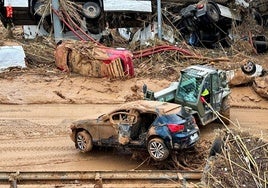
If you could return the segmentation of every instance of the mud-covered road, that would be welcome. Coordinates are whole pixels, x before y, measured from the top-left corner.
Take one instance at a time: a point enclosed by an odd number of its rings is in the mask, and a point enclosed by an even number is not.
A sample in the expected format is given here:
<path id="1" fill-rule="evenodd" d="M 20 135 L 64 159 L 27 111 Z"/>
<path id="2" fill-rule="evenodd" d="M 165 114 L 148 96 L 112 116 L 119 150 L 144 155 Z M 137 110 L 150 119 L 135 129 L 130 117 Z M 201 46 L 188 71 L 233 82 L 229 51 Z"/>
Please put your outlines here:
<path id="1" fill-rule="evenodd" d="M 31 171 L 68 170 L 66 171 L 83 170 L 120 170 L 143 169 L 154 169 L 154 167 L 144 164 L 140 166 L 141 161 L 137 161 L 131 158 L 131 154 L 125 151 L 95 148 L 92 152 L 85 154 L 80 153 L 75 149 L 74 144 L 69 137 L 69 125 L 72 120 L 91 117 L 95 117 L 100 114 L 110 111 L 115 105 L 69 105 L 56 105 L 53 104 L 49 105 L 0 105 L 0 170 L 5 171 L 13 170 L 20 171 L 26 170 Z M 248 130 L 258 136 L 268 140 L 268 127 L 263 125 L 268 125 L 268 117 L 267 119 L 268 110 L 254 109 L 249 109 L 231 108 L 231 120 L 238 122 L 243 130 Z M 215 129 L 222 128 L 222 125 L 214 123 L 202 128 L 201 131 L 202 139 L 213 139 Z"/>
<path id="2" fill-rule="evenodd" d="M 74 145 L 69 136 L 69 124 L 72 120 L 85 117 L 89 117 L 88 114 L 96 114 L 106 110 L 106 109 L 110 107 L 99 105 L 100 106 L 92 105 L 23 105 L 15 106 L 1 105 L 0 116 L 0 132 L 0 150 L 1 154 L 0 161 L 0 170 L 35 170 L 39 171 L 54 170 L 130 170 L 136 168 L 139 164 L 135 161 L 130 159 L 130 154 L 119 154 L 112 151 L 99 150 L 97 149 L 89 154 L 81 154 L 75 149 Z"/>

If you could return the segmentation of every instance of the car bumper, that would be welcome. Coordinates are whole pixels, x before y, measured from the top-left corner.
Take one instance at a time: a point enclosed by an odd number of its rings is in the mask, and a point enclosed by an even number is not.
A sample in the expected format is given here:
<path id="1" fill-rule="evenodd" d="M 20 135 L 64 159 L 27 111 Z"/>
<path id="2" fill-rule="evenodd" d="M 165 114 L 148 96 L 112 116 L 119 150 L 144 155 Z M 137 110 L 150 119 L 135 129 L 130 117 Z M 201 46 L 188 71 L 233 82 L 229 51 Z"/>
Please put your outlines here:
<path id="1" fill-rule="evenodd" d="M 199 139 L 200 137 L 200 132 L 198 131 L 193 131 L 189 134 L 188 134 L 181 135 L 183 134 L 177 134 L 173 136 L 173 149 L 177 150 L 189 148 L 194 146 Z"/>

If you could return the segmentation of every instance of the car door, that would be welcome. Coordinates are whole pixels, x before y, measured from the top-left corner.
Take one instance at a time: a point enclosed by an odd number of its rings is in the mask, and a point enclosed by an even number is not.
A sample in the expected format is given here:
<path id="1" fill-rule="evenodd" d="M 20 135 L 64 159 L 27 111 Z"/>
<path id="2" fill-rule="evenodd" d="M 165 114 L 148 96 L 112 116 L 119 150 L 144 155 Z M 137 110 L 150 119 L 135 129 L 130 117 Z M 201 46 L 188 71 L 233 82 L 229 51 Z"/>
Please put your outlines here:
<path id="1" fill-rule="evenodd" d="M 125 145 L 129 143 L 131 139 L 130 137 L 131 135 L 132 127 L 136 122 L 137 124 L 138 115 L 129 111 L 118 111 L 118 112 L 111 113 L 109 118 L 112 125 L 117 134 L 116 134 L 114 138 L 117 139 L 117 142 L 123 145 Z"/>
<path id="2" fill-rule="evenodd" d="M 97 126 L 95 128 L 96 131 L 98 136 L 98 144 L 101 145 L 106 144 L 110 145 L 114 144 L 114 143 L 116 139 L 118 134 L 116 129 L 114 125 L 111 122 L 109 118 L 109 113 L 107 116 L 105 113 L 105 116 L 103 116 L 97 119 Z"/>

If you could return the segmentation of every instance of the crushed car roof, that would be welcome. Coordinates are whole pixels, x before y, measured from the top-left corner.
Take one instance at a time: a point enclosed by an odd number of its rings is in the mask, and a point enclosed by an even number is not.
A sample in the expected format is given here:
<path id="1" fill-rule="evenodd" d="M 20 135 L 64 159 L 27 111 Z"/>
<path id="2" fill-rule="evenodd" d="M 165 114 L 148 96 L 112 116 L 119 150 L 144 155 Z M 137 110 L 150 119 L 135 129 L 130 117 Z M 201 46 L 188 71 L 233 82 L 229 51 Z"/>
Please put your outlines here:
<path id="1" fill-rule="evenodd" d="M 179 111 L 181 107 L 182 106 L 174 103 L 155 101 L 139 100 L 137 101 L 129 102 L 124 104 L 119 107 L 119 109 L 136 109 L 140 111 L 141 112 L 147 112 L 151 111 L 152 112 L 156 112 L 159 114 L 166 114 L 175 113 Z"/>

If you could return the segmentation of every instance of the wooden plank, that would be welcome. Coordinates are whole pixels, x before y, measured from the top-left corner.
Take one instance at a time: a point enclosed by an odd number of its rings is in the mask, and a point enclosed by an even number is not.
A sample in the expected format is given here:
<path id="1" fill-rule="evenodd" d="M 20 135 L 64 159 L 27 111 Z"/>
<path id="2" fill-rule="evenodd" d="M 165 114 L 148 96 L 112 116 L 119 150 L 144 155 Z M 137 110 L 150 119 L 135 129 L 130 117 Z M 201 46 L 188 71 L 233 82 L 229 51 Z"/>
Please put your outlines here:
<path id="1" fill-rule="evenodd" d="M 108 11 L 115 12 L 119 11 L 134 12 L 152 12 L 152 6 L 151 1 L 147 0 L 103 0 L 104 7 L 104 11 Z"/>
<path id="2" fill-rule="evenodd" d="M 119 71 L 120 75 L 119 74 L 120 77 L 124 77 L 124 72 L 120 58 L 119 60 L 118 58 L 116 62 L 117 66 L 117 67 Z"/>

